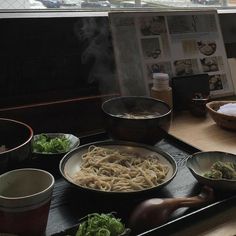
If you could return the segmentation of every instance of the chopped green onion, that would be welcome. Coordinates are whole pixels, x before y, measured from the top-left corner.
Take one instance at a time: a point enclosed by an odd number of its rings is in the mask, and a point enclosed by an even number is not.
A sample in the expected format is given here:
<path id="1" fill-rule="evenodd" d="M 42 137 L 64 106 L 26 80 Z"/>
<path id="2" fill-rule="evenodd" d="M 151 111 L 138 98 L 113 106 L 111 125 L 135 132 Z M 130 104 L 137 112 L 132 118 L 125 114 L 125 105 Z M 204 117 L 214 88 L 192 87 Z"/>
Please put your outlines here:
<path id="1" fill-rule="evenodd" d="M 33 150 L 34 152 L 47 153 L 59 153 L 66 152 L 69 150 L 71 141 L 65 136 L 51 137 L 45 134 L 40 134 L 38 138 L 33 141 Z"/>
<path id="2" fill-rule="evenodd" d="M 121 223 L 120 219 L 116 218 L 111 214 L 101 214 L 95 213 L 93 214 L 89 214 L 86 220 L 80 224 L 80 225 L 76 234 L 76 236 L 118 236 L 122 234 L 125 230 L 125 227 L 123 223 Z"/>

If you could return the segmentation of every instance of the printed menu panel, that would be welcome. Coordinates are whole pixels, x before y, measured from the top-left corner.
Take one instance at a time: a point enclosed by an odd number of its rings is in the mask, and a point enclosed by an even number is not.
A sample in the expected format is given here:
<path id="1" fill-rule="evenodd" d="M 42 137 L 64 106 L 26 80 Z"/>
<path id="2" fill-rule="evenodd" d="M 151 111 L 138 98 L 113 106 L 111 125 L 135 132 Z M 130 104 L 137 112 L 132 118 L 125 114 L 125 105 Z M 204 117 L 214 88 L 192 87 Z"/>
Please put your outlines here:
<path id="1" fill-rule="evenodd" d="M 157 72 L 168 73 L 170 77 L 187 76 L 198 74 L 207 73 L 210 79 L 210 91 L 211 97 L 217 97 L 235 94 L 225 50 L 219 23 L 218 15 L 216 10 L 199 11 L 155 12 L 113 12 L 109 13 L 109 18 L 110 22 L 117 69 L 120 85 L 122 95 L 149 95 L 152 82 L 152 73 Z"/>

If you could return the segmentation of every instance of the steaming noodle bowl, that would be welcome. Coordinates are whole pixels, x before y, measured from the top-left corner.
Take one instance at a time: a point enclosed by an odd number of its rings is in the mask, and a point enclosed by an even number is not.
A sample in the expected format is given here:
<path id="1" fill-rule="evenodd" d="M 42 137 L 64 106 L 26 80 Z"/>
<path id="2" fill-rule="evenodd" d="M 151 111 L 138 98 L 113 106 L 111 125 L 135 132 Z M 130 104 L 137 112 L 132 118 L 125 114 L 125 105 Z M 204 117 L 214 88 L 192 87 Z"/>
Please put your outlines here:
<path id="1" fill-rule="evenodd" d="M 120 151 L 113 149 L 94 146 L 92 144 L 84 155 L 83 153 L 81 168 L 75 176 L 71 177 L 75 183 L 81 186 L 98 190 L 106 191 L 127 192 L 148 189 L 157 186 L 163 182 L 169 170 L 168 166 L 161 164 L 158 158 L 158 154 L 145 156 L 141 156 L 137 153 L 125 151 Z"/>

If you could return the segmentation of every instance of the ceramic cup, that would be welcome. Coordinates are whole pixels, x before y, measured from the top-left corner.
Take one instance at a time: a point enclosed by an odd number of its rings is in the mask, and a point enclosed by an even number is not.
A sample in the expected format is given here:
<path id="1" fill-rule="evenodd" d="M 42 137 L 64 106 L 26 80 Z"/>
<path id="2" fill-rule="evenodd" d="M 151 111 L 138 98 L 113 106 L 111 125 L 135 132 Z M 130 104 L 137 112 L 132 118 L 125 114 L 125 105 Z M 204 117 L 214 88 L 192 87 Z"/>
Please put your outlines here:
<path id="1" fill-rule="evenodd" d="M 53 189 L 55 181 L 53 176 L 48 172 L 43 170 L 30 168 L 24 168 L 11 171 L 0 175 L 0 235 L 4 233 L 8 233 L 27 236 L 36 236 L 43 235 L 46 229 Z"/>

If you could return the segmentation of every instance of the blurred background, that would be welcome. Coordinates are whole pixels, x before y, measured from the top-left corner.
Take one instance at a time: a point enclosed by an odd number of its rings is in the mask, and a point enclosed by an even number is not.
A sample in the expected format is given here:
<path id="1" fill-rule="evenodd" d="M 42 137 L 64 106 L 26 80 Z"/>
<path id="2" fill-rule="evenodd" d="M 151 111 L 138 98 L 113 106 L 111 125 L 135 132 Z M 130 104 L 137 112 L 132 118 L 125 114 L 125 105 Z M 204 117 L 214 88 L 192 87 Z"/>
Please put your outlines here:
<path id="1" fill-rule="evenodd" d="M 165 8 L 174 7 L 178 7 L 183 8 L 188 7 L 192 8 L 201 7 L 215 7 L 219 8 L 232 7 L 236 6 L 236 0 L 0 0 L 0 9 L 40 9 L 57 8 L 55 9 L 62 8 L 60 9 L 67 8 L 77 9 L 82 8 L 104 8 L 102 9 L 109 8 L 146 8 L 161 7 Z"/>

